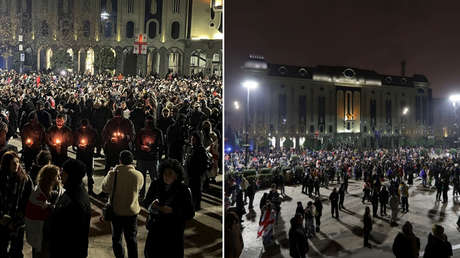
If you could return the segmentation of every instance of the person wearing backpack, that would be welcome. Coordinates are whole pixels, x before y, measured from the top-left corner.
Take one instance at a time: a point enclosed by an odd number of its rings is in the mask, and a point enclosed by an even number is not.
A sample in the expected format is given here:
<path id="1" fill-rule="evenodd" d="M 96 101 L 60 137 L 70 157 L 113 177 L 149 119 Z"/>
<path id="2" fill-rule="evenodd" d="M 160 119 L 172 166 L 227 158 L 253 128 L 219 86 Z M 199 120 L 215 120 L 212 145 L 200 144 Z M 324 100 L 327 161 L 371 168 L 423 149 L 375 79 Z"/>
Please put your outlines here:
<path id="1" fill-rule="evenodd" d="M 183 168 L 177 160 L 171 159 L 166 159 L 160 165 L 159 169 L 160 179 L 151 184 L 147 193 L 144 203 L 145 207 L 149 207 L 149 216 L 146 223 L 148 231 L 144 253 L 146 258 L 157 257 L 169 257 L 173 258 L 180 257 L 184 257 L 184 233 L 186 221 L 192 219 L 195 215 L 195 210 L 193 206 L 192 197 L 190 190 L 186 185 L 182 183 L 183 177 Z"/>

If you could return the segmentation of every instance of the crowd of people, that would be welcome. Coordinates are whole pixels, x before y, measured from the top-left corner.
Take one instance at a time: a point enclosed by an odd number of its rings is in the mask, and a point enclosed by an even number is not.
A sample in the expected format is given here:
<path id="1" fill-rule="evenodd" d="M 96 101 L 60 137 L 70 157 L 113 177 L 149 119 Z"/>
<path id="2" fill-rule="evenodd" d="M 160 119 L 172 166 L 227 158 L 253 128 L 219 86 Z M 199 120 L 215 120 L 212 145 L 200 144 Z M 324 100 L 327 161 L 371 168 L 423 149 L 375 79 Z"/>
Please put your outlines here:
<path id="1" fill-rule="evenodd" d="M 218 78 L 185 78 L 169 75 L 165 78 L 74 74 L 58 75 L 51 73 L 20 74 L 13 71 L 0 71 L 0 257 L 23 257 L 24 234 L 32 247 L 34 257 L 87 257 L 91 212 L 90 195 L 103 200 L 110 199 L 115 216 L 111 217 L 113 250 L 115 257 L 123 257 L 122 233 L 125 237 L 128 257 L 137 257 L 137 217 L 142 206 L 149 210 L 148 236 L 145 251 L 145 257 L 153 257 L 162 254 L 172 257 L 183 257 L 185 221 L 191 219 L 201 207 L 201 194 L 222 170 L 221 165 L 222 81 Z M 94 161 L 95 157 L 103 157 L 105 164 L 105 177 L 101 186 L 103 191 L 97 195 L 94 191 Z M 22 142 L 19 148 L 8 143 L 14 137 Z M 75 152 L 75 159 L 68 157 L 71 150 Z M 151 182 L 147 189 L 147 174 Z"/>
<path id="2" fill-rule="evenodd" d="M 389 222 L 392 227 L 398 226 L 398 212 L 409 213 L 409 188 L 413 185 L 416 178 L 420 178 L 420 187 L 437 191 L 435 202 L 442 201 L 446 204 L 449 200 L 448 191 L 453 188 L 452 199 L 459 195 L 460 185 L 460 169 L 458 165 L 460 157 L 456 150 L 415 148 L 381 149 L 362 151 L 344 148 L 331 151 L 275 151 L 268 153 L 250 153 L 247 165 L 245 152 L 226 153 L 224 160 L 225 170 L 234 172 L 226 175 L 225 192 L 226 211 L 237 216 L 242 223 L 245 212 L 246 197 L 250 199 L 249 210 L 253 209 L 253 201 L 255 193 L 262 185 L 258 175 L 266 175 L 265 169 L 271 168 L 271 177 L 272 184 L 269 191 L 264 193 L 260 200 L 260 213 L 258 237 L 262 237 L 264 246 L 270 246 L 273 242 L 273 233 L 282 205 L 282 198 L 287 177 L 292 185 L 300 185 L 299 190 L 311 198 L 306 204 L 298 201 L 295 216 L 290 220 L 291 226 L 289 233 L 290 253 L 292 257 L 304 257 L 308 251 L 308 240 L 320 231 L 321 219 L 324 212 L 320 192 L 320 188 L 329 188 L 334 183 L 328 198 L 331 206 L 331 216 L 338 220 L 341 212 L 347 211 L 343 203 L 348 193 L 348 185 L 350 179 L 363 184 L 361 201 L 364 205 L 363 232 L 364 247 L 372 247 L 369 243 L 374 218 L 387 216 L 387 205 L 391 213 Z M 417 257 L 421 246 L 418 241 L 418 249 L 414 247 L 412 234 L 412 226 L 406 223 L 403 227 L 403 233 L 395 241 L 394 253 L 398 257 Z M 432 253 L 452 254 L 452 250 L 441 225 L 435 225 L 425 250 L 425 257 L 433 257 Z M 245 176 L 246 170 L 256 170 L 256 176 Z M 410 242 L 408 245 L 399 243 L 403 241 Z M 411 252 L 413 246 L 412 255 L 405 255 Z"/>

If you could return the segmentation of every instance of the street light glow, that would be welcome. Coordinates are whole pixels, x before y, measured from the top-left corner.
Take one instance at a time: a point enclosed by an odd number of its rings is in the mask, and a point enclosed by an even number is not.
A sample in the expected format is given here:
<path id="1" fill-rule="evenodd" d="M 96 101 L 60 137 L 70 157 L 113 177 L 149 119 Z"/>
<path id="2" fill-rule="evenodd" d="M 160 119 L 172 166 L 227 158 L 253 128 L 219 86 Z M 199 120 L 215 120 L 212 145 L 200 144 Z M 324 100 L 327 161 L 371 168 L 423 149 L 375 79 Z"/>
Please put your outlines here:
<path id="1" fill-rule="evenodd" d="M 405 115 L 407 115 L 408 111 L 409 113 L 409 108 L 407 107 L 406 106 L 403 110 L 402 114 Z"/>
<path id="2" fill-rule="evenodd" d="M 460 94 L 454 94 L 450 96 L 449 99 L 452 103 L 459 102 L 460 102 Z"/>
<path id="3" fill-rule="evenodd" d="M 239 102 L 238 101 L 234 101 L 234 106 L 236 110 L 239 110 L 240 106 L 239 107 Z"/>
<path id="4" fill-rule="evenodd" d="M 101 14 L 101 19 L 106 20 L 109 18 L 110 14 L 105 11 L 104 10 Z"/>
<path id="5" fill-rule="evenodd" d="M 257 82 L 252 80 L 247 80 L 249 81 L 244 81 L 242 85 L 249 90 L 254 89 L 258 87 L 258 83 Z"/>

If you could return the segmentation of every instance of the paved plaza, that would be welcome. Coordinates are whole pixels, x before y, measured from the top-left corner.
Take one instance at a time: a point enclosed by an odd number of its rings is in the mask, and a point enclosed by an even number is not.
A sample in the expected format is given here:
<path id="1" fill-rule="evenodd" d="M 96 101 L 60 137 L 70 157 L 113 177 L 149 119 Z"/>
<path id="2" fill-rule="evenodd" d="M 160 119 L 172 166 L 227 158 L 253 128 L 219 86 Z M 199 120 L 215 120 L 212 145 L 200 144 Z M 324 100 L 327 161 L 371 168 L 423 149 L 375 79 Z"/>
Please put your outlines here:
<path id="1" fill-rule="evenodd" d="M 211 184 L 209 191 L 203 194 L 202 199 L 202 208 L 195 216 L 193 220 L 187 222 L 185 233 L 185 256 L 197 258 L 208 257 L 222 257 L 222 177 L 220 174 L 217 179 L 217 184 Z M 103 258 L 110 258 L 114 257 L 112 249 L 111 230 L 110 223 L 101 221 L 102 209 L 103 203 L 91 196 L 92 214 L 90 230 L 88 257 Z M 138 232 L 137 237 L 138 243 L 139 257 L 143 257 L 145 242 L 147 235 L 147 231 L 145 227 L 145 222 L 147 214 L 144 208 L 138 218 Z M 95 183 L 94 188 L 95 193 L 99 193 L 104 175 L 104 160 L 101 158 L 96 158 L 94 164 L 95 173 L 94 178 Z M 30 246 L 24 240 L 24 257 L 32 257 L 32 251 Z M 19 139 L 11 139 L 9 143 L 16 146 L 20 149 L 21 145 Z M 69 157 L 75 157 L 75 153 L 69 148 Z M 151 183 L 147 176 L 147 186 Z M 85 176 L 84 183 L 86 184 L 87 180 Z"/>
<path id="2" fill-rule="evenodd" d="M 333 188 L 338 186 L 333 183 L 329 185 L 329 189 L 321 188 L 320 191 L 323 204 L 323 214 L 321 220 L 321 231 L 309 240 L 309 248 L 308 257 L 393 257 L 392 246 L 395 237 L 406 220 L 413 223 L 414 232 L 421 242 L 421 256 L 427 242 L 427 238 L 433 224 L 439 223 L 445 228 L 445 232 L 454 249 L 454 257 L 460 257 L 460 234 L 456 227 L 460 203 L 460 198 L 452 202 L 452 190 L 449 191 L 449 202 L 444 204 L 440 202 L 435 202 L 436 191 L 422 187 L 420 179 L 416 179 L 413 186 L 409 190 L 409 213 L 399 213 L 399 226 L 393 228 L 389 224 L 390 216 L 380 217 L 373 217 L 374 224 L 370 239 L 372 249 L 363 247 L 363 224 L 362 220 L 366 204 L 372 209 L 371 204 L 366 202 L 364 206 L 361 201 L 362 193 L 362 181 L 350 180 L 348 191 L 346 195 L 344 205 L 346 209 L 339 212 L 340 221 L 332 217 L 330 203 L 328 198 Z M 254 201 L 255 210 L 243 215 L 243 228 L 244 249 L 241 257 L 245 258 L 260 257 L 289 257 L 289 247 L 288 234 L 290 226 L 290 219 L 294 216 L 298 201 L 300 200 L 305 208 L 308 201 L 314 201 L 306 195 L 301 193 L 301 186 L 290 186 L 285 188 L 286 196 L 281 205 L 281 213 L 279 222 L 274 228 L 274 245 L 264 248 L 262 242 L 262 238 L 257 238 L 258 224 L 260 216 L 259 203 L 263 193 L 270 191 L 268 189 L 257 192 Z M 388 206 L 387 215 L 392 214 Z M 387 179 L 384 184 L 388 184 Z"/>

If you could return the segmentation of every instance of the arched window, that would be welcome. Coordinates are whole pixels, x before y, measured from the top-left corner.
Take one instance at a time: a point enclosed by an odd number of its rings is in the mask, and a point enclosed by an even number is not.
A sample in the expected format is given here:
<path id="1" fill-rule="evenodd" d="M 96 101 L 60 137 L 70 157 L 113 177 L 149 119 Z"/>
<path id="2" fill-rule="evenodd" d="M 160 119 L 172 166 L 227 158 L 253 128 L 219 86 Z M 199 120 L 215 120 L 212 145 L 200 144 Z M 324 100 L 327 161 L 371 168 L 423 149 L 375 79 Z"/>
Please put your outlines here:
<path id="1" fill-rule="evenodd" d="M 155 21 L 151 21 L 148 25 L 148 36 L 150 39 L 154 39 L 156 37 L 157 33 L 157 23 Z"/>
<path id="2" fill-rule="evenodd" d="M 194 50 L 192 53 L 190 60 L 190 64 L 191 74 L 196 74 L 202 72 L 206 67 L 206 62 L 207 62 L 205 53 L 201 52 L 201 50 Z"/>
<path id="3" fill-rule="evenodd" d="M 181 56 L 180 52 L 176 51 L 173 50 L 169 55 L 169 62 L 168 64 L 169 72 L 176 74 L 180 73 L 181 60 Z"/>
<path id="4" fill-rule="evenodd" d="M 171 30 L 171 35 L 172 39 L 178 39 L 179 37 L 180 30 L 180 26 L 179 22 L 176 21 L 172 23 Z"/>
<path id="5" fill-rule="evenodd" d="M 217 76 L 221 76 L 222 74 L 222 67 L 221 56 L 221 52 L 218 52 L 213 54 L 212 65 L 212 74 Z"/>
<path id="6" fill-rule="evenodd" d="M 134 36 L 134 23 L 132 21 L 128 21 L 130 22 L 127 22 L 126 27 L 126 38 L 133 38 Z"/>
<path id="7" fill-rule="evenodd" d="M 90 22 L 89 20 L 85 20 L 83 23 L 83 36 L 87 38 L 90 36 Z"/>

